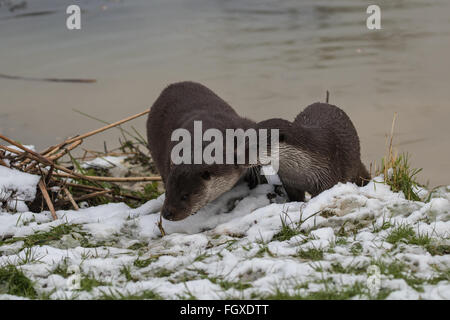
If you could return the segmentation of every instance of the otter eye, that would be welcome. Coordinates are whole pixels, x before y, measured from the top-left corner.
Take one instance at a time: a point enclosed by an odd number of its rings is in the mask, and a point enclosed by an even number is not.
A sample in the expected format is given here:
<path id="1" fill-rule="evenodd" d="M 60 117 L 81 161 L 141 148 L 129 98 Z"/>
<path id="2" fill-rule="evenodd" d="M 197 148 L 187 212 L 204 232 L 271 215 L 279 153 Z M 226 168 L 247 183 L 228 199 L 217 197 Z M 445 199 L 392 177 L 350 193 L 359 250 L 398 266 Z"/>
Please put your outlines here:
<path id="1" fill-rule="evenodd" d="M 188 198 L 188 194 L 185 194 L 181 196 L 181 200 L 184 201 L 186 201 Z"/>
<path id="2" fill-rule="evenodd" d="M 209 171 L 204 171 L 203 173 L 202 171 L 201 177 L 206 180 L 209 180 L 210 179 L 210 175 Z"/>

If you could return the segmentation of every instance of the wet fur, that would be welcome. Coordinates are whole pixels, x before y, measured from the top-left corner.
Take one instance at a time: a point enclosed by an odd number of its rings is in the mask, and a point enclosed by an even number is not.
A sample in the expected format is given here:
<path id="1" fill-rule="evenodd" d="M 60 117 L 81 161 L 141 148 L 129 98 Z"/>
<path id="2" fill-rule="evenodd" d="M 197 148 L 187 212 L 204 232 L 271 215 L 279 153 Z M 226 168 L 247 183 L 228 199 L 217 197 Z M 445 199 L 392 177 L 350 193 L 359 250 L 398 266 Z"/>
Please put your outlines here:
<path id="1" fill-rule="evenodd" d="M 304 201 L 305 191 L 314 196 L 340 182 L 352 182 L 358 185 L 365 185 L 370 180 L 370 176 L 360 158 L 360 143 L 356 130 L 348 116 L 338 107 L 324 103 L 314 103 L 303 110 L 292 123 L 283 119 L 270 119 L 259 123 L 257 127 L 269 129 L 278 128 L 280 132 L 280 166 L 278 174 L 291 201 Z"/>
<path id="2" fill-rule="evenodd" d="M 215 164 L 211 165 L 203 164 L 186 164 L 174 165 L 171 161 L 171 150 L 179 141 L 172 142 L 171 137 L 173 130 L 181 128 L 187 129 L 191 134 L 193 146 L 194 134 L 194 121 L 201 120 L 203 132 L 209 128 L 220 129 L 225 139 L 225 129 L 240 129 L 256 128 L 256 123 L 248 119 L 239 116 L 233 108 L 209 89 L 199 83 L 191 82 L 180 82 L 168 86 L 160 95 L 151 108 L 147 122 L 147 128 L 148 146 L 152 157 L 165 185 L 166 193 L 166 198 L 162 211 L 164 217 L 171 220 L 180 220 L 194 213 L 205 205 L 233 187 L 246 173 L 248 166 L 242 165 Z M 188 201 L 181 200 L 183 195 L 188 196 Z M 224 152 L 226 151 L 224 142 Z"/>

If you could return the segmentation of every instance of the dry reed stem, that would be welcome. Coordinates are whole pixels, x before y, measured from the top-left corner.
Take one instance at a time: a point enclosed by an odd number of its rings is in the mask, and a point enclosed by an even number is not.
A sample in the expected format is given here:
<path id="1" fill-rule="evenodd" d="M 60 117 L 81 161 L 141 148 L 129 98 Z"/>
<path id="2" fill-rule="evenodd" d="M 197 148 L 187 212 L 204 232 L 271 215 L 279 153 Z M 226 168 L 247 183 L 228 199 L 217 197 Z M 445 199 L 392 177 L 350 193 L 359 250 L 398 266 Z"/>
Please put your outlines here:
<path id="1" fill-rule="evenodd" d="M 104 195 L 110 192 L 110 190 L 103 190 L 105 191 L 100 191 L 89 194 L 84 195 L 73 199 L 76 201 L 82 201 L 96 197 Z"/>
<path id="2" fill-rule="evenodd" d="M 160 231 L 162 236 L 164 237 L 166 234 L 166 233 L 162 225 L 162 214 L 160 214 L 160 218 L 158 223 L 157 224 L 158 227 Z"/>
<path id="3" fill-rule="evenodd" d="M 100 188 L 98 187 L 84 185 L 72 183 L 66 183 L 66 185 L 71 187 L 90 191 L 109 191 L 109 193 L 113 193 L 113 190 Z M 137 200 L 141 200 L 141 198 L 139 197 L 124 193 L 120 193 L 118 196 L 132 199 Z"/>
<path id="4" fill-rule="evenodd" d="M 159 176 L 136 177 L 114 177 L 92 176 L 85 176 L 77 174 L 78 175 L 71 174 L 59 173 L 55 173 L 52 175 L 64 178 L 71 178 L 75 179 L 76 178 L 80 179 L 93 181 L 112 182 L 135 182 L 156 181 L 160 181 L 163 179 Z"/>
<path id="5" fill-rule="evenodd" d="M 48 158 L 53 161 L 58 159 L 62 157 L 68 153 L 70 151 L 71 151 L 80 145 L 83 141 L 84 140 L 79 140 L 75 142 L 66 147 L 61 151 L 58 153 L 54 155 L 46 155 L 50 157 Z"/>
<path id="6" fill-rule="evenodd" d="M 65 187 L 63 187 L 63 190 L 67 197 L 71 203 L 75 210 L 79 210 L 80 209 L 79 207 L 73 198 L 71 194 L 67 188 Z"/>
<path id="7" fill-rule="evenodd" d="M 157 176 L 147 177 L 111 177 L 89 176 L 78 173 L 63 166 L 53 163 L 83 143 L 83 139 L 120 125 L 126 122 L 147 114 L 149 110 L 140 113 L 100 128 L 78 136 L 72 137 L 57 145 L 49 147 L 41 153 L 36 152 L 9 138 L 0 134 L 1 139 L 18 148 L 18 150 L 0 144 L 0 149 L 10 152 L 12 160 L 9 166 L 0 157 L 0 165 L 17 169 L 22 171 L 40 175 L 41 179 L 38 185 L 44 199 L 52 215 L 53 219 L 57 219 L 55 208 L 49 194 L 48 186 L 53 185 L 60 185 L 68 200 L 63 199 L 71 203 L 75 210 L 79 210 L 79 206 L 75 202 L 100 196 L 104 196 L 110 198 L 114 198 L 114 191 L 107 189 L 70 183 L 60 181 L 55 177 L 71 178 L 94 182 L 130 182 L 153 181 L 160 181 L 161 177 Z M 66 186 L 70 186 L 85 191 L 97 191 L 82 196 L 75 199 Z M 122 193 L 116 196 L 138 200 L 142 200 L 139 197 Z M 120 153 L 110 151 L 110 155 L 124 155 L 124 153 Z M 100 153 L 94 151 L 90 151 L 94 156 Z M 5 157 L 5 153 L 1 151 L 0 156 Z M 50 166 L 49 170 L 43 168 Z M 84 157 L 89 152 L 85 152 Z M 162 222 L 160 221 L 162 230 Z"/>
<path id="8" fill-rule="evenodd" d="M 66 144 L 74 142 L 88 137 L 104 131 L 111 128 L 115 127 L 129 121 L 149 113 L 150 109 L 135 115 L 116 122 L 103 127 L 84 134 L 80 136 L 70 139 L 65 141 Z"/>
<path id="9" fill-rule="evenodd" d="M 32 150 L 27 148 L 21 144 L 14 141 L 0 134 L 0 139 L 4 140 L 13 145 L 26 152 L 35 157 L 42 162 L 47 165 L 53 165 L 53 162 L 48 159 L 44 157 L 38 153 Z"/>
<path id="10" fill-rule="evenodd" d="M 63 147 L 68 144 L 73 143 L 96 134 L 117 126 L 137 118 L 146 114 L 151 110 L 147 110 L 145 111 L 137 114 L 126 118 L 98 129 L 91 131 L 81 135 L 70 138 L 59 144 L 54 146 L 49 147 L 40 154 L 45 155 L 47 156 L 52 154 Z"/>
<path id="11" fill-rule="evenodd" d="M 66 181 L 65 185 L 68 186 L 75 188 L 76 188 L 93 191 L 101 191 L 108 190 L 103 188 L 91 186 L 79 184 L 67 182 Z"/>
<path id="12" fill-rule="evenodd" d="M 17 143 L 17 147 L 18 147 L 25 151 L 21 153 L 16 150 L 0 145 L 0 149 L 1 148 L 8 151 L 13 152 L 21 156 L 25 156 L 31 159 L 39 162 L 47 166 L 51 166 L 58 170 L 65 172 L 73 178 L 73 177 L 94 182 L 98 180 L 90 176 L 86 176 L 75 172 L 62 166 L 54 164 L 53 162 L 46 158 L 27 148 Z M 0 138 L 4 139 L 2 135 L 0 135 Z M 54 173 L 54 175 L 58 176 L 58 173 Z M 30 155 L 30 150 L 32 153 Z"/>
<path id="13" fill-rule="evenodd" d="M 54 207 L 47 190 L 44 182 L 42 178 L 41 179 L 38 185 L 42 194 L 51 213 L 53 220 L 57 220 L 56 212 Z"/>
<path id="14" fill-rule="evenodd" d="M 23 153 L 25 152 L 18 150 L 2 145 L 0 145 L 0 149 L 2 149 L 11 153 L 13 153 L 17 155 L 18 156 L 23 155 L 21 154 L 25 154 Z"/>

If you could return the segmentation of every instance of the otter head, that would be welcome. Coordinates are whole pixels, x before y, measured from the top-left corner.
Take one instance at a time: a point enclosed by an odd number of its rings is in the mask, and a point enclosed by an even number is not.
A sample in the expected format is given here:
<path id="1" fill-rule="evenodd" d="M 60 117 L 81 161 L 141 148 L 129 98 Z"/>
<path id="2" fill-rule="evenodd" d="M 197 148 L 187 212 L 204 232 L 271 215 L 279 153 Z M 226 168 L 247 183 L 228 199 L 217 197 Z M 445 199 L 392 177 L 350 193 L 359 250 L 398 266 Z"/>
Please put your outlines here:
<path id="1" fill-rule="evenodd" d="M 204 206 L 232 188 L 244 173 L 248 169 L 244 166 L 238 165 L 215 164 L 209 165 L 191 165 L 181 164 L 172 166 L 165 185 L 166 191 L 166 195 L 162 210 L 162 215 L 165 219 L 173 221 L 181 220 L 195 213 Z"/>

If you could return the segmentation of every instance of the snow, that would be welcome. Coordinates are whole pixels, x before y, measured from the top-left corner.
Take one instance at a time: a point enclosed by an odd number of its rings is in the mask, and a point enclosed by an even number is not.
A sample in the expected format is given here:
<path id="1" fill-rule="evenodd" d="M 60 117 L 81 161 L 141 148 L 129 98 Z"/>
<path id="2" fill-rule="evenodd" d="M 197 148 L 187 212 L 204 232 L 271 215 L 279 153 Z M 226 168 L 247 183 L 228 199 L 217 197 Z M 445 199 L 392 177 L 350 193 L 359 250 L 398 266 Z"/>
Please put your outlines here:
<path id="1" fill-rule="evenodd" d="M 109 169 L 115 167 L 119 167 L 123 166 L 123 160 L 127 157 L 123 156 L 107 156 L 103 157 L 98 157 L 92 160 L 84 162 L 81 167 L 85 169 L 92 168 L 96 168 Z"/>
<path id="2" fill-rule="evenodd" d="M 0 166 L 0 202 L 6 202 L 6 204 L 9 209 L 21 212 L 28 211 L 28 207 L 26 206 L 25 201 L 33 200 L 36 194 L 36 187 L 40 179 L 38 176 L 32 175 L 2 166 Z"/>
<path id="3" fill-rule="evenodd" d="M 251 190 L 245 185 L 239 185 L 185 220 L 174 222 L 162 220 L 167 236 L 161 237 L 158 225 L 164 194 L 133 210 L 123 203 L 114 203 L 78 210 L 57 211 L 58 220 L 53 221 L 49 212 L 33 213 L 23 206 L 12 212 L 0 207 L 0 266 L 13 263 L 31 279 L 38 294 L 48 294 L 53 299 L 77 298 L 82 299 L 96 299 L 105 293 L 136 294 L 150 290 L 166 299 L 188 298 L 193 296 L 199 299 L 260 298 L 279 289 L 286 293 L 306 295 L 332 288 L 339 290 L 360 283 L 365 287 L 369 276 L 367 267 L 376 264 L 389 266 L 394 263 L 402 263 L 406 266 L 400 275 L 382 269 L 379 275 L 381 290 L 387 290 L 386 299 L 450 299 L 450 283 L 448 277 L 430 281 L 450 271 L 450 254 L 431 254 L 425 246 L 407 243 L 393 244 L 386 241 L 387 236 L 399 225 L 410 225 L 417 234 L 427 234 L 435 245 L 449 245 L 450 233 L 450 186 L 437 189 L 428 203 L 406 200 L 402 193 L 394 193 L 377 177 L 363 188 L 350 183 L 339 184 L 304 203 L 279 201 L 273 204 L 266 194 L 275 192 L 272 185 L 260 185 Z M 18 198 L 29 201 L 34 198 L 39 178 L 0 166 L 0 188 L 3 201 L 14 191 Z M 23 241 L 7 242 L 16 237 L 25 237 L 41 232 L 48 232 L 62 224 L 73 227 L 69 233 L 60 238 L 27 248 Z M 56 267 L 66 264 L 76 276 L 95 278 L 101 283 L 90 291 L 73 288 L 68 278 L 56 272 Z M 284 225 L 298 227 L 296 235 L 286 239 L 274 239 Z M 310 250 L 322 250 L 322 255 L 315 259 L 297 254 Z M 0 299 L 18 299 L 22 297 L 11 296 L 0 291 Z M 126 266 L 130 272 L 131 279 L 127 278 L 122 270 Z M 417 286 L 411 281 L 414 277 L 424 280 Z M 372 298 L 367 294 L 351 297 L 363 299 Z M 427 190 L 420 191 L 427 198 Z M 344 271 L 335 268 L 339 264 Z M 90 165 L 101 165 L 95 161 Z"/>

